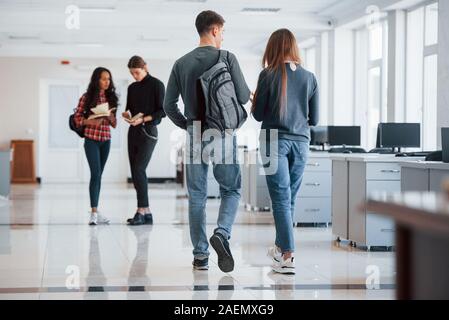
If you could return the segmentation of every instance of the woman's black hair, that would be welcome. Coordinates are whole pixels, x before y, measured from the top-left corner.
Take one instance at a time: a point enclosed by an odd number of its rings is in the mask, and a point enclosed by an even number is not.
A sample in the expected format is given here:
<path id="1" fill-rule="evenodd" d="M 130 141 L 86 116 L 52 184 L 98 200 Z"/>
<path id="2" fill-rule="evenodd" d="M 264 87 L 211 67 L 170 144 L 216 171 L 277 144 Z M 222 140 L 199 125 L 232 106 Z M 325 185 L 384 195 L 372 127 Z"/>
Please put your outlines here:
<path id="1" fill-rule="evenodd" d="M 111 72 L 107 69 L 103 67 L 97 67 L 93 72 L 86 94 L 86 102 L 85 106 L 87 113 L 90 109 L 95 108 L 98 103 L 99 99 L 100 91 L 99 81 L 103 72 L 107 72 L 110 77 L 110 83 L 109 88 L 105 91 L 105 95 L 110 108 L 118 108 L 118 97 L 116 93 L 116 89 L 114 85 Z"/>

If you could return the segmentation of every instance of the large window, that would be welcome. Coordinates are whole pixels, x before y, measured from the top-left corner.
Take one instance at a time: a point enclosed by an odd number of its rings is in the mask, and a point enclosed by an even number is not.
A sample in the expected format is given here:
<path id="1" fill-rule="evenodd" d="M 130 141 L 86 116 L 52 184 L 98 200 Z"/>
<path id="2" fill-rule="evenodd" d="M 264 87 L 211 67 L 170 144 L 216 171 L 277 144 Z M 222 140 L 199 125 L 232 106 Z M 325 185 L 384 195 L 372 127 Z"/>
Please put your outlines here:
<path id="1" fill-rule="evenodd" d="M 376 146 L 377 130 L 379 122 L 387 122 L 387 86 L 388 82 L 387 78 L 388 58 L 388 25 L 387 21 L 382 21 L 366 28 L 360 29 L 355 32 L 355 101 L 356 109 L 355 113 L 356 123 L 362 125 L 362 145 L 370 150 Z"/>
<path id="2" fill-rule="evenodd" d="M 413 9 L 407 13 L 407 48 L 406 71 L 406 118 L 407 122 L 417 122 L 422 124 L 422 148 L 426 150 L 435 150 L 437 146 L 437 84 L 438 62 L 438 3 L 433 3 L 426 6 Z"/>
<path id="3" fill-rule="evenodd" d="M 303 50 L 304 54 L 303 52 L 304 67 L 309 71 L 315 74 L 316 72 L 316 51 L 315 47 L 310 47 Z"/>

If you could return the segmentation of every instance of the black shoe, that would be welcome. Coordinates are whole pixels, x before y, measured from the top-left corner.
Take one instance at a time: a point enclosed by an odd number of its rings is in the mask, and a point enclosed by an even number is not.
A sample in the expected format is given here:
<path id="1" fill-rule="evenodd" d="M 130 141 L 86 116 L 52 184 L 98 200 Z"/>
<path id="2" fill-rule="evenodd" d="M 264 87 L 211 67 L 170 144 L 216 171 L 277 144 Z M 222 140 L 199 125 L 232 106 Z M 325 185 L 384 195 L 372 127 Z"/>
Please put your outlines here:
<path id="1" fill-rule="evenodd" d="M 153 224 L 153 217 L 151 213 L 144 215 L 144 223 L 142 224 L 151 225 Z M 132 223 L 136 217 L 136 216 L 133 218 L 131 218 L 127 220 L 127 223 L 132 225 L 136 225 Z M 141 216 L 142 216 L 141 214 L 137 213 L 135 214 Z"/>
<path id="2" fill-rule="evenodd" d="M 194 270 L 203 271 L 207 271 L 209 269 L 208 262 L 208 258 L 202 260 L 198 259 L 194 259 L 193 263 L 192 263 Z"/>
<path id="3" fill-rule="evenodd" d="M 140 225 L 144 225 L 145 223 L 145 219 L 144 215 L 141 214 L 137 212 L 133 218 L 128 220 L 128 224 L 134 226 Z"/>
<path id="4" fill-rule="evenodd" d="M 224 238 L 224 236 L 218 233 L 216 233 L 210 238 L 210 242 L 212 246 L 217 253 L 218 257 L 218 265 L 221 271 L 226 273 L 234 271 L 234 260 L 231 253 L 228 240 Z"/>

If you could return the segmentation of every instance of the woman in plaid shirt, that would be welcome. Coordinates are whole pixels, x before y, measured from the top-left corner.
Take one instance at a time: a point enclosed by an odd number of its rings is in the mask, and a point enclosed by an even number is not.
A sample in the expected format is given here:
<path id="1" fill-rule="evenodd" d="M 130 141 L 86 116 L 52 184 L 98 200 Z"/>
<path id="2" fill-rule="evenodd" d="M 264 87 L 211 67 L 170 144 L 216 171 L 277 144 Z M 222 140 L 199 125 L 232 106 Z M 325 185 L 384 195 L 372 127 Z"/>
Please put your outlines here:
<path id="1" fill-rule="evenodd" d="M 86 93 L 80 99 L 75 116 L 75 122 L 78 127 L 84 126 L 85 139 L 84 148 L 89 165 L 91 174 L 89 188 L 91 207 L 90 220 L 89 225 L 108 224 L 109 220 L 104 216 L 98 213 L 98 204 L 101 186 L 101 178 L 110 151 L 111 137 L 110 127 L 116 128 L 117 123 L 116 116 L 116 109 L 118 105 L 118 99 L 110 70 L 100 67 L 94 70 Z M 109 103 L 109 109 L 115 109 L 107 116 L 88 120 L 88 117 L 93 114 L 92 109 L 103 103 Z"/>

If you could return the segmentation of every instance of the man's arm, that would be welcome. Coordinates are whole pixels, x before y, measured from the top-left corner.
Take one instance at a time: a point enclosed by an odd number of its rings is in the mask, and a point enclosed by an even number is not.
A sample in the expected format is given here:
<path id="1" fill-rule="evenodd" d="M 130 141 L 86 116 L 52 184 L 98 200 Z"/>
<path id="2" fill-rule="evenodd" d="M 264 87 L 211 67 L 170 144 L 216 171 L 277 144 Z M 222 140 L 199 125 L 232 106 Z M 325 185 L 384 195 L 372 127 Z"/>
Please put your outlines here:
<path id="1" fill-rule="evenodd" d="M 172 70 L 168 83 L 164 101 L 163 108 L 166 114 L 171 121 L 177 126 L 185 130 L 187 127 L 187 120 L 185 116 L 184 116 L 179 109 L 178 104 L 180 94 L 180 90 L 176 74 L 176 63 Z"/>
<path id="2" fill-rule="evenodd" d="M 228 61 L 231 75 L 236 91 L 237 98 L 240 104 L 244 105 L 249 101 L 251 93 L 246 82 L 235 55 L 229 52 L 228 55 Z"/>

